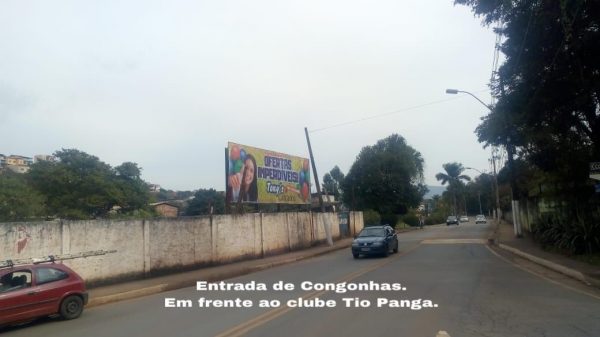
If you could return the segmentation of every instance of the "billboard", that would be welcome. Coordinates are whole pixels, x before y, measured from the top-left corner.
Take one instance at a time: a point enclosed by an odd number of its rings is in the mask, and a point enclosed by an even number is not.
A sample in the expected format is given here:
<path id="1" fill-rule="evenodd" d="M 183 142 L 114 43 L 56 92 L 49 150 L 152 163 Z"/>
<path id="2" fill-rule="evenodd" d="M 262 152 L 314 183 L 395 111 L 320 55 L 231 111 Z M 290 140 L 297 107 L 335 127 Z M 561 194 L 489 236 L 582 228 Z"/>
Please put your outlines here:
<path id="1" fill-rule="evenodd" d="M 308 159 L 230 142 L 228 143 L 226 160 L 227 188 L 226 197 L 228 203 L 264 203 L 305 204 L 310 203 L 310 167 Z"/>

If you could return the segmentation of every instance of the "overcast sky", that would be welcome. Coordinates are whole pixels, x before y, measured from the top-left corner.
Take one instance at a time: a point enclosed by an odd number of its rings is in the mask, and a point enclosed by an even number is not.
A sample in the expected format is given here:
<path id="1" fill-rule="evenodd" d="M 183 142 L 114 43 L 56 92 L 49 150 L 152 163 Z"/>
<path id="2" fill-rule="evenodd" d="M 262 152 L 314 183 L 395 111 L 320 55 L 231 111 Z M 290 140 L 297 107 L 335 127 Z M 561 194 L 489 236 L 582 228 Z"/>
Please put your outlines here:
<path id="1" fill-rule="evenodd" d="M 142 179 L 168 189 L 187 190 L 202 188 L 224 189 L 224 149 L 230 141 L 308 158 L 304 127 L 312 130 L 393 112 L 385 116 L 310 133 L 320 177 L 336 165 L 346 174 L 361 148 L 397 132 L 422 154 L 426 165 L 426 184 L 439 185 L 435 178 L 443 163 L 455 161 L 487 171 L 490 151 L 478 143 L 474 130 L 487 110 L 472 97 L 445 95 L 445 88 L 457 88 L 475 93 L 486 102 L 491 101 L 487 87 L 491 75 L 495 37 L 467 7 L 453 5 L 452 0 L 387 1 L 323 0 L 187 1 L 37 1 L 7 0 L 0 2 L 0 153 L 24 155 L 50 154 L 62 148 L 75 148 L 96 156 L 113 167 L 129 160 L 142 166 Z"/>

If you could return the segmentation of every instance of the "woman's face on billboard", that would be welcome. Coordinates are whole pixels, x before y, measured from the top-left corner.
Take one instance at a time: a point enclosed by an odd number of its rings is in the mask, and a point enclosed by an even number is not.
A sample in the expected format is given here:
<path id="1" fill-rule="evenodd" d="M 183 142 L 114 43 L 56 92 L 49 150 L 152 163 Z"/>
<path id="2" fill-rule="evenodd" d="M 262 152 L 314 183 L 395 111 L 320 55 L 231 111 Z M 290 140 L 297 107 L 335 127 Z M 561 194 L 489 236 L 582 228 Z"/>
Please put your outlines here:
<path id="1" fill-rule="evenodd" d="M 253 161 L 250 159 L 246 159 L 245 164 L 245 174 L 244 185 L 249 186 L 252 182 L 254 178 L 254 175 L 255 169 Z"/>

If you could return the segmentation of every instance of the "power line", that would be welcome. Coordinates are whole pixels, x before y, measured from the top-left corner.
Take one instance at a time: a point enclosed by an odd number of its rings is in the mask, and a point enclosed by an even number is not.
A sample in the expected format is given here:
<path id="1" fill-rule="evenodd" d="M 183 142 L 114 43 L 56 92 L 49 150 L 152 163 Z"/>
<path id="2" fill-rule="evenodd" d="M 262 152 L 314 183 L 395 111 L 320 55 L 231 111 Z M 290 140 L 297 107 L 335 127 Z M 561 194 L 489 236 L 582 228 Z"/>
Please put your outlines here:
<path id="1" fill-rule="evenodd" d="M 502 22 L 499 22 L 495 30 L 496 34 L 496 39 L 494 47 L 492 68 L 490 80 L 490 86 L 494 84 L 496 80 L 499 64 L 500 48 L 502 40 L 502 36 L 500 30 L 502 26 Z M 491 105 L 493 106 L 495 103 L 495 96 L 491 92 Z"/>
<path id="2" fill-rule="evenodd" d="M 449 98 L 430 102 L 397 110 L 385 113 L 370 116 L 362 118 L 331 125 L 326 127 L 309 130 L 309 133 L 314 133 L 330 129 L 348 125 L 357 123 L 369 120 L 383 117 L 403 112 L 420 108 L 428 106 L 442 103 L 458 99 L 463 97 L 462 95 L 457 97 Z M 489 88 L 484 90 L 477 91 L 474 93 L 479 93 L 489 91 Z"/>
<path id="3" fill-rule="evenodd" d="M 491 76 L 490 81 L 490 87 L 494 84 L 498 75 L 499 60 L 500 52 L 500 48 L 502 40 L 502 35 L 500 31 L 503 25 L 501 21 L 499 21 L 497 26 L 495 30 L 496 34 L 496 39 L 494 47 L 493 60 Z M 496 154 L 500 152 L 504 153 L 504 149 L 501 148 L 501 146 L 492 145 L 492 150 L 491 148 L 492 156 L 492 160 L 500 159 L 499 155 Z M 491 93 L 491 106 L 495 105 L 495 97 L 493 93 Z M 493 163 L 490 161 L 490 170 Z M 497 158 L 494 157 L 497 156 Z"/>

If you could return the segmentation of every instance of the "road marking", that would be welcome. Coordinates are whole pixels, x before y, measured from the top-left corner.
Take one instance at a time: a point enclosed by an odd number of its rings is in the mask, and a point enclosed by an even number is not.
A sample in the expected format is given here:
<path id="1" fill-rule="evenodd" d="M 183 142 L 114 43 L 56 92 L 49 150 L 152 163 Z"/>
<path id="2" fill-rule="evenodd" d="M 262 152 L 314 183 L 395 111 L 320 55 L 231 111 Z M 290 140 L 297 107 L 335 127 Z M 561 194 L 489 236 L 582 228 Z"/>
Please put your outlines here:
<path id="1" fill-rule="evenodd" d="M 420 242 L 423 244 L 487 244 L 487 240 L 483 239 L 427 239 Z"/>
<path id="2" fill-rule="evenodd" d="M 287 313 L 295 308 L 284 306 L 268 311 L 260 315 L 245 322 L 239 324 L 215 336 L 217 337 L 234 337 L 241 336 L 254 329 L 270 321 Z M 334 282 L 337 283 L 348 282 L 365 274 L 392 262 L 421 246 L 418 244 L 405 251 L 397 254 L 393 257 L 377 263 L 349 274 Z M 309 300 L 318 297 L 330 291 L 324 290 L 322 291 L 315 291 L 307 294 L 302 297 L 303 300 Z"/>
<path id="3" fill-rule="evenodd" d="M 452 337 L 445 331 L 439 331 L 436 336 L 437 337 Z"/>
<path id="4" fill-rule="evenodd" d="M 549 282 L 567 289 L 577 292 L 581 294 L 587 295 L 593 298 L 600 300 L 600 296 L 572 287 L 551 279 L 547 277 L 521 266 L 516 263 L 511 261 L 503 256 L 502 256 L 496 252 L 488 246 L 486 246 L 487 249 L 499 258 L 508 263 L 526 272 L 539 277 Z"/>

